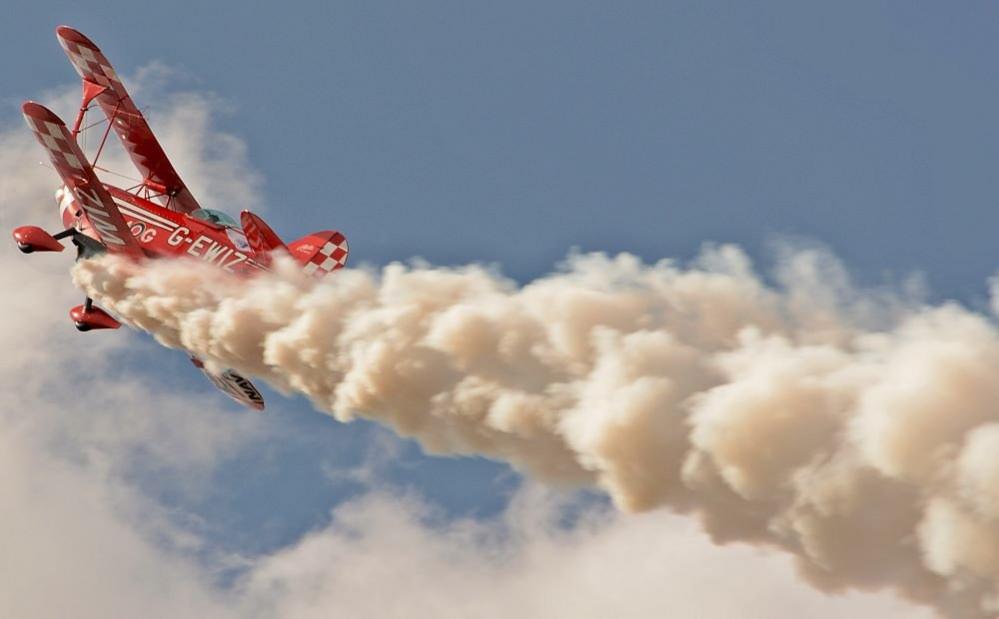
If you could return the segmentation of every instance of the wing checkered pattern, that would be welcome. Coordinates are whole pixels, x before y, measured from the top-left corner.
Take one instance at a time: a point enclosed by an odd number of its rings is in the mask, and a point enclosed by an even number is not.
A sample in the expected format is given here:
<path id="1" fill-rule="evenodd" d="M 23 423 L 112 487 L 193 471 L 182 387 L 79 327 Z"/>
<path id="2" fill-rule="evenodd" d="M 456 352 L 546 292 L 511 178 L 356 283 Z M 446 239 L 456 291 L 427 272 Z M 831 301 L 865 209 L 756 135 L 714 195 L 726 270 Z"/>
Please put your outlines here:
<path id="1" fill-rule="evenodd" d="M 25 121 L 34 133 L 38 141 L 46 150 L 52 163 L 62 175 L 84 179 L 84 166 L 70 145 L 71 136 L 65 126 L 24 113 Z"/>
<path id="2" fill-rule="evenodd" d="M 59 41 L 77 72 L 81 77 L 111 89 L 117 92 L 126 92 L 122 83 L 106 58 L 96 47 L 93 48 L 60 36 Z"/>

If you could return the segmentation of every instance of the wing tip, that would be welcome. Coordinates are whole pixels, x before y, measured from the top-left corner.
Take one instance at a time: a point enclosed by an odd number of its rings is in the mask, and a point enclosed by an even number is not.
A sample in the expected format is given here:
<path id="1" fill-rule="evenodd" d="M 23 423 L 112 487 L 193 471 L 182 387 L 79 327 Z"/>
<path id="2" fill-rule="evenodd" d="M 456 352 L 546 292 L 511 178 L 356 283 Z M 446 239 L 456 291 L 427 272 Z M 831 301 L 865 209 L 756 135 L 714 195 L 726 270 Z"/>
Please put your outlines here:
<path id="1" fill-rule="evenodd" d="M 56 28 L 56 33 L 58 38 L 65 41 L 69 41 L 78 44 L 84 44 L 94 49 L 98 49 L 96 45 L 86 36 L 74 28 L 66 25 L 61 25 Z"/>
<path id="2" fill-rule="evenodd" d="M 24 102 L 21 107 L 24 115 L 35 119 L 48 121 L 57 123 L 64 126 L 66 124 L 56 114 L 41 104 L 30 100 Z"/>

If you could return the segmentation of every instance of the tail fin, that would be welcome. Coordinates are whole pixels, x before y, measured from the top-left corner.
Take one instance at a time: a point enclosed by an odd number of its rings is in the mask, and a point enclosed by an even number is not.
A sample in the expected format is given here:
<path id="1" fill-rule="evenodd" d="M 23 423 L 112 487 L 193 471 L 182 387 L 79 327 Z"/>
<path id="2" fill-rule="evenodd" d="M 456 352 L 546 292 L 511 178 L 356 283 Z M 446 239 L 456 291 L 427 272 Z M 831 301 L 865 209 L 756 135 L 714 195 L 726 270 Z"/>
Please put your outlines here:
<path id="1" fill-rule="evenodd" d="M 303 270 L 307 273 L 322 276 L 345 266 L 349 251 L 346 237 L 338 231 L 328 230 L 311 233 L 289 244 L 288 249 L 291 255 L 303 266 Z"/>

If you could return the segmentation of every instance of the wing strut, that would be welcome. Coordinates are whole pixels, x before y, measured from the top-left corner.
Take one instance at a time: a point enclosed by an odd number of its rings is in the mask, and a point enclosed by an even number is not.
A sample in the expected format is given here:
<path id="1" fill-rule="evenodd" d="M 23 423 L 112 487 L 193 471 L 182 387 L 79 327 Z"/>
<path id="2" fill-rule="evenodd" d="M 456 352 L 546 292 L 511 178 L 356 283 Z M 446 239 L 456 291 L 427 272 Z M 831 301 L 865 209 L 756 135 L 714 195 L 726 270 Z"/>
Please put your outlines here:
<path id="1" fill-rule="evenodd" d="M 94 99 L 106 91 L 107 87 L 83 78 L 82 83 L 83 92 L 81 105 L 70 134 L 76 139 L 80 132 L 80 128 L 85 115 Z"/>

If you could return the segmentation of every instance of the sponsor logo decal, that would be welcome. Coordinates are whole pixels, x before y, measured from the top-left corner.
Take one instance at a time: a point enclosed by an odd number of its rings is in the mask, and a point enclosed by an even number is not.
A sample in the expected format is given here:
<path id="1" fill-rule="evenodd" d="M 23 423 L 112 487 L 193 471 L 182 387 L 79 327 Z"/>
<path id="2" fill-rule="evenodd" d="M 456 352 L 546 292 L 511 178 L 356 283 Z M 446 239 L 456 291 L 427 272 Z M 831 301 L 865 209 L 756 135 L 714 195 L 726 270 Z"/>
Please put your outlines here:
<path id="1" fill-rule="evenodd" d="M 117 235 L 118 229 L 111 220 L 109 214 L 105 209 L 96 191 L 89 190 L 85 187 L 77 185 L 76 192 L 79 200 L 93 226 L 97 229 L 102 241 L 119 246 L 124 246 L 126 241 Z"/>
<path id="2" fill-rule="evenodd" d="M 154 228 L 147 227 L 145 223 L 138 221 L 130 221 L 129 224 L 130 230 L 133 236 L 141 242 L 145 244 L 151 243 L 156 238 L 157 232 Z"/>

